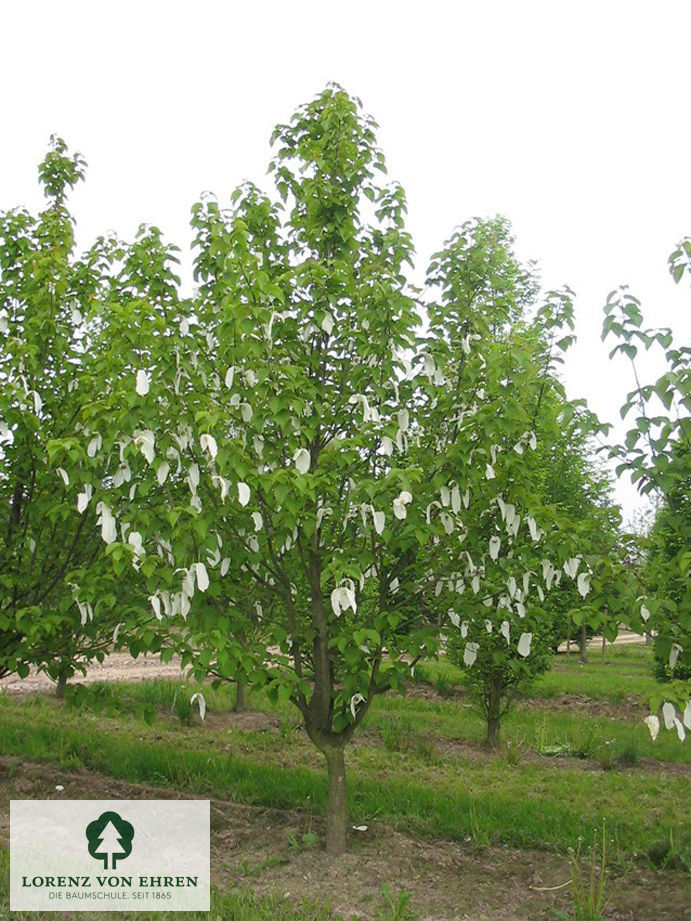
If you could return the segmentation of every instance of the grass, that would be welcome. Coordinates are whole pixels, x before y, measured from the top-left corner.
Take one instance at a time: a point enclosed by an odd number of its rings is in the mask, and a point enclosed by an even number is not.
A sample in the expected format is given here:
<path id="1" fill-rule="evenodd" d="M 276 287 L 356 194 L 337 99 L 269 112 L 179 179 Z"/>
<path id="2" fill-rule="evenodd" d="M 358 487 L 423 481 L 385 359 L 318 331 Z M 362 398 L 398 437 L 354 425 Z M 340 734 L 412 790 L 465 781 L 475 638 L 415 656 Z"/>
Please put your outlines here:
<path id="1" fill-rule="evenodd" d="M 563 654 L 555 656 L 552 669 L 533 682 L 524 696 L 549 699 L 564 695 L 579 695 L 617 704 L 630 699 L 638 700 L 654 693 L 659 687 L 652 676 L 650 647 L 634 645 L 608 646 L 605 665 L 601 665 L 599 649 L 589 649 L 589 662 L 584 665 L 579 662 L 577 652 L 567 656 Z M 462 670 L 445 659 L 425 663 L 417 668 L 418 680 L 431 684 L 442 698 L 464 692 L 464 675 Z"/>
<path id="2" fill-rule="evenodd" d="M 506 719 L 502 729 L 507 745 L 501 756 L 488 756 L 479 745 L 485 725 L 463 694 L 462 674 L 446 662 L 426 663 L 420 677 L 437 686 L 437 695 L 411 693 L 378 697 L 347 753 L 350 819 L 355 825 L 380 821 L 414 835 L 462 841 L 479 848 L 494 844 L 567 852 L 582 838 L 584 849 L 595 845 L 604 821 L 613 841 L 607 861 L 625 867 L 637 858 L 668 871 L 689 867 L 688 776 L 671 766 L 688 761 L 688 750 L 666 731 L 653 743 L 639 715 L 620 703 L 647 691 L 650 651 L 640 647 L 608 648 L 608 662 L 580 666 L 576 656 L 559 658 L 553 672 L 540 679 Z M 234 700 L 232 687 L 202 687 L 210 716 L 204 724 L 188 702 L 199 686 L 181 681 L 157 680 L 132 683 L 101 683 L 75 689 L 64 703 L 40 694 L 18 697 L 0 694 L 0 753 L 31 761 L 55 763 L 64 771 L 85 768 L 126 781 L 182 790 L 188 796 L 208 796 L 255 805 L 295 809 L 317 816 L 324 815 L 327 786 L 322 756 L 308 742 L 290 705 L 273 705 L 260 691 L 249 695 L 248 707 L 258 712 L 246 723 L 231 716 Z M 236 889 L 213 893 L 211 913 L 187 913 L 211 921 L 340 921 L 327 907 L 259 897 Z M 413 919 L 408 894 L 382 891 L 376 921 Z M 595 699 L 608 716 L 593 717 L 550 702 L 552 698 L 571 694 Z M 318 845 L 311 818 L 306 832 L 288 844 L 295 853 Z M 6 855 L 0 853 L 0 921 L 7 917 Z M 120 918 L 166 918 L 168 913 L 140 912 L 119 914 Z M 17 764 L 10 761 L 4 786 L 11 795 Z M 66 921 L 68 913 L 43 914 L 44 918 Z M 13 921 L 28 921 L 30 914 L 13 913 Z M 248 886 L 257 867 L 247 865 Z M 94 912 L 95 921 L 112 915 Z"/>
<path id="3" fill-rule="evenodd" d="M 359 825 L 378 819 L 411 832 L 454 839 L 565 851 L 581 836 L 587 836 L 606 819 L 624 854 L 647 853 L 657 840 L 680 839 L 679 805 L 685 801 L 688 778 L 631 767 L 654 755 L 660 761 L 683 761 L 688 755 L 672 733 L 663 734 L 653 744 L 644 725 L 623 720 L 588 719 L 585 715 L 519 708 L 506 720 L 505 735 L 517 756 L 486 759 L 473 743 L 482 738 L 482 721 L 461 702 L 408 695 L 377 699 L 356 744 L 348 749 L 350 818 Z M 176 701 L 188 699 L 195 687 L 183 682 L 158 681 L 97 686 L 67 708 L 40 694 L 21 699 L 0 695 L 0 751 L 30 760 L 55 762 L 66 770 L 83 766 L 124 780 L 180 788 L 193 795 L 208 795 L 257 805 L 325 812 L 326 782 L 322 758 L 300 732 L 284 732 L 273 724 L 252 731 L 235 728 L 214 730 L 195 719 L 192 727 L 179 720 Z M 558 764 L 560 759 L 527 759 L 529 750 L 589 757 L 588 770 Z M 232 709 L 231 690 L 203 688 L 211 713 Z M 139 705 L 157 705 L 157 720 L 152 726 Z M 289 722 L 293 711 L 279 709 L 280 727 Z M 251 705 L 269 707 L 262 695 L 256 694 Z"/>
<path id="4" fill-rule="evenodd" d="M 632 765 L 643 758 L 678 763 L 688 761 L 687 749 L 679 744 L 675 733 L 662 732 L 654 743 L 641 720 L 623 720 L 618 716 L 592 718 L 579 711 L 550 711 L 519 702 L 502 723 L 503 739 L 515 746 L 526 746 L 544 754 L 560 753 L 597 758 L 607 743 L 617 753 L 627 751 L 634 754 L 628 762 Z M 429 700 L 410 695 L 386 695 L 376 700 L 365 721 L 365 727 L 379 736 L 389 750 L 406 750 L 414 748 L 419 738 L 447 741 L 458 739 L 479 743 L 484 740 L 485 724 L 467 700 L 458 698 Z M 648 663 L 642 655 L 650 652 L 643 647 L 611 647 L 612 661 L 603 669 L 599 663 L 581 667 L 574 656 L 570 662 L 559 656 L 556 672 L 545 675 L 530 689 L 533 698 L 546 700 L 562 694 L 573 693 L 613 703 L 639 696 L 636 689 L 654 683 L 647 673 Z M 115 717 L 121 715 L 151 723 L 156 718 L 172 717 L 185 725 L 199 722 L 198 716 L 189 706 L 189 699 L 199 686 L 182 681 L 157 680 L 131 683 L 98 683 L 81 688 L 68 699 L 82 711 Z M 281 718 L 283 742 L 290 742 L 297 721 L 296 712 L 290 704 L 274 705 L 261 692 L 249 694 L 248 707 L 276 712 Z M 210 712 L 227 712 L 233 710 L 233 688 L 204 686 L 202 690 Z M 422 673 L 425 679 L 441 673 L 459 694 L 463 673 L 447 662 L 426 663 Z M 644 674 L 629 674 L 636 665 Z M 237 740 L 242 746 L 244 734 Z"/>

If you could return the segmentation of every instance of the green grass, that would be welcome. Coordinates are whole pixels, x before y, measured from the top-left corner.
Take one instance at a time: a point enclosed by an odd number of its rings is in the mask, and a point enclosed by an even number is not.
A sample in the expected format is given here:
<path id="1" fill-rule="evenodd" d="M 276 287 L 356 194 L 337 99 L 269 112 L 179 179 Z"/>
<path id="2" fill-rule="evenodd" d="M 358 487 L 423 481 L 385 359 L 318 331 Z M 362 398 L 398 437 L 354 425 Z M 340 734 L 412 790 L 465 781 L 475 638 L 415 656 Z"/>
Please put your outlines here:
<path id="1" fill-rule="evenodd" d="M 603 772 L 596 761 L 591 771 L 563 769 L 551 762 L 510 764 L 505 757 L 479 761 L 464 751 L 446 751 L 431 758 L 430 748 L 419 745 L 420 733 L 450 740 L 472 716 L 452 702 L 393 697 L 382 700 L 370 721 L 371 727 L 400 713 L 401 728 L 390 746 L 374 730 L 348 751 L 350 813 L 357 824 L 379 819 L 411 832 L 486 843 L 499 842 L 520 847 L 547 847 L 565 851 L 581 836 L 587 836 L 605 817 L 626 853 L 645 852 L 654 841 L 679 832 L 674 819 L 685 796 L 687 778 L 636 771 Z M 300 733 L 282 734 L 279 729 L 253 731 L 229 730 L 214 732 L 204 725 L 186 729 L 172 717 L 151 727 L 143 721 L 60 707 L 53 699 L 36 696 L 24 699 L 0 697 L 0 751 L 30 760 L 56 762 L 64 769 L 84 767 L 128 781 L 175 787 L 197 795 L 206 795 L 266 806 L 297 808 L 323 815 L 326 801 L 326 781 L 321 757 Z M 574 734 L 576 723 L 560 715 L 555 722 L 544 714 L 546 739 L 559 738 L 566 728 Z M 596 725 L 598 734 L 590 744 L 602 742 L 602 730 L 626 732 L 627 727 Z"/>
<path id="2" fill-rule="evenodd" d="M 596 747 L 607 742 L 623 747 L 636 747 L 639 757 L 674 763 L 683 763 L 689 760 L 689 748 L 679 743 L 676 733 L 662 732 L 654 743 L 642 720 L 631 721 L 602 717 L 592 718 L 581 712 L 569 712 L 532 708 L 519 702 L 501 724 L 504 741 L 523 744 L 540 752 L 550 746 L 564 746 L 576 755 L 592 753 Z M 365 727 L 378 731 L 383 722 L 397 718 L 404 730 L 411 734 L 424 734 L 446 741 L 458 739 L 479 743 L 484 739 L 486 730 L 482 719 L 468 702 L 463 700 L 425 700 L 412 695 L 385 697 L 375 702 L 365 722 Z"/>
<path id="3" fill-rule="evenodd" d="M 631 699 L 635 701 L 644 700 L 659 690 L 659 685 L 655 681 L 646 662 L 637 657 L 617 657 L 607 661 L 604 666 L 597 659 L 597 652 L 587 664 L 580 664 L 576 657 L 560 657 L 552 670 L 541 677 L 532 690 L 533 695 L 547 698 L 567 694 L 575 694 L 616 703 Z"/>
<path id="4" fill-rule="evenodd" d="M 662 732 L 654 744 L 639 716 L 596 717 L 549 706 L 549 697 L 575 688 L 580 695 L 607 700 L 614 706 L 648 680 L 650 650 L 642 647 L 611 648 L 609 664 L 580 666 L 575 657 L 558 659 L 555 671 L 537 682 L 530 694 L 545 701 L 540 707 L 521 701 L 504 721 L 503 734 L 509 745 L 504 756 L 486 757 L 478 745 L 484 735 L 484 722 L 458 690 L 461 673 L 446 662 L 427 663 L 424 678 L 443 681 L 444 698 L 417 694 L 386 695 L 376 700 L 347 754 L 350 818 L 359 825 L 378 819 L 410 833 L 565 852 L 581 837 L 589 839 L 605 818 L 624 857 L 647 852 L 656 841 L 674 838 L 682 849 L 688 778 L 663 766 L 688 761 L 688 750 L 671 732 Z M 190 794 L 324 814 L 326 800 L 324 760 L 297 726 L 297 715 L 290 705 L 272 705 L 260 691 L 250 695 L 249 706 L 272 714 L 251 731 L 230 719 L 203 724 L 189 709 L 189 698 L 200 687 L 185 681 L 154 681 L 101 684 L 75 690 L 65 707 L 51 697 L 36 694 L 23 698 L 0 694 L 0 753 L 57 764 L 64 770 L 83 767 L 127 781 L 174 787 Z M 233 689 L 202 687 L 210 714 L 217 716 L 233 709 Z M 559 754 L 582 758 L 583 762 L 563 762 Z M 535 758 L 534 752 L 555 757 Z"/>
<path id="5" fill-rule="evenodd" d="M 637 700 L 653 694 L 659 687 L 652 676 L 650 647 L 631 645 L 607 645 L 605 665 L 601 663 L 599 649 L 589 649 L 589 662 L 584 665 L 579 662 L 577 651 L 568 656 L 561 654 L 554 657 L 552 669 L 533 682 L 527 689 L 524 696 L 547 698 L 573 694 L 615 703 L 631 699 Z M 418 679 L 432 685 L 443 697 L 464 691 L 463 670 L 446 660 L 425 662 L 417 670 Z"/>

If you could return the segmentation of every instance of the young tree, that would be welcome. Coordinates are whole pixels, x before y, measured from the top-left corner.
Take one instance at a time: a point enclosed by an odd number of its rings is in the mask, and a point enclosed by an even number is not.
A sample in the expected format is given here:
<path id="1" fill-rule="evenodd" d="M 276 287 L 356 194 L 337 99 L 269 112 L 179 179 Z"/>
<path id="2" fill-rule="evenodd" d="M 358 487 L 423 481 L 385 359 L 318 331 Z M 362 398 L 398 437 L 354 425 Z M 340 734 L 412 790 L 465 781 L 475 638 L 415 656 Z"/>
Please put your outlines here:
<path id="1" fill-rule="evenodd" d="M 623 444 L 613 446 L 611 455 L 620 461 L 617 474 L 627 472 L 642 494 L 657 497 L 659 504 L 645 578 L 649 594 L 637 598 L 638 629 L 655 633 L 656 656 L 666 662 L 670 673 L 688 674 L 691 664 L 691 552 L 688 545 L 691 532 L 688 495 L 691 475 L 691 347 L 674 347 L 672 332 L 668 329 L 644 329 L 640 302 L 624 287 L 609 294 L 605 310 L 602 338 L 614 336 L 618 342 L 609 355 L 620 353 L 630 360 L 636 387 L 628 395 L 621 411 L 622 419 L 634 411 L 634 419 Z M 682 740 L 691 724 L 688 681 L 678 680 L 666 685 L 663 715 L 667 729 L 675 728 Z M 635 360 L 642 345 L 647 350 L 656 345 L 663 350 L 667 369 L 654 383 L 642 385 Z M 685 238 L 669 257 L 669 269 L 676 284 L 691 270 L 691 239 Z M 653 712 L 647 721 L 654 738 L 657 734 L 659 723 L 656 713 L 662 696 L 651 703 Z M 674 704 L 684 711 L 681 720 L 675 713 Z"/>
<path id="2" fill-rule="evenodd" d="M 560 439 L 565 420 L 576 413 L 576 407 L 567 403 L 553 369 L 572 340 L 572 306 L 568 292 L 551 293 L 532 321 L 527 317 L 539 289 L 532 266 L 522 266 L 515 257 L 509 224 L 503 217 L 487 221 L 469 220 L 433 259 L 427 282 L 439 295 L 430 307 L 429 370 L 447 384 L 441 393 L 435 385 L 430 393 L 428 438 L 438 466 L 454 469 L 454 483 L 440 483 L 440 508 L 447 508 L 453 495 L 465 507 L 457 527 L 442 510 L 441 515 L 451 534 L 457 533 L 456 544 L 449 544 L 458 571 L 439 583 L 440 599 L 448 603 L 447 649 L 467 669 L 468 681 L 487 721 L 487 745 L 499 746 L 501 720 L 519 687 L 549 666 L 552 621 L 548 614 L 546 594 L 565 574 L 578 579 L 582 596 L 588 592 L 588 573 L 579 571 L 584 547 L 576 545 L 572 524 L 543 490 L 545 447 Z"/>
<path id="3" fill-rule="evenodd" d="M 437 627 L 430 615 L 440 585 L 458 581 L 460 539 L 472 527 L 478 566 L 468 580 L 475 592 L 485 582 L 486 516 L 494 520 L 502 502 L 487 507 L 483 484 L 499 448 L 502 414 L 499 403 L 459 421 L 460 406 L 448 405 L 449 378 L 435 372 L 427 340 L 421 355 L 417 335 L 420 308 L 406 282 L 405 265 L 412 260 L 412 246 L 403 224 L 406 203 L 400 186 L 381 184 L 385 161 L 375 144 L 374 124 L 345 92 L 333 86 L 301 109 L 273 135 L 278 148 L 272 166 L 280 202 L 273 201 L 250 184 L 238 188 L 227 210 L 208 197 L 193 208 L 198 289 L 191 303 L 179 300 L 167 249 L 149 237 L 134 254 L 140 265 L 107 309 L 112 348 L 102 350 L 98 373 L 107 390 L 80 416 L 85 435 L 102 439 L 90 466 L 93 497 L 109 556 L 120 573 L 133 564 L 144 581 L 154 616 L 168 628 L 193 638 L 188 651 L 204 672 L 261 683 L 299 708 L 308 736 L 324 756 L 328 770 L 327 851 L 340 854 L 346 842 L 345 748 L 378 693 L 397 687 L 417 660 L 435 649 Z M 524 577 L 527 562 L 511 552 L 491 575 L 493 594 L 518 570 Z M 484 357 L 471 348 L 474 371 L 462 400 L 478 400 Z M 511 456 L 535 441 L 526 423 Z M 468 529 L 463 526 L 462 495 L 474 494 Z M 541 549 L 561 551 L 568 541 L 549 538 Z M 144 645 L 153 634 L 130 623 Z M 532 518 L 526 525 L 536 542 L 542 539 Z M 488 558 L 496 562 L 500 550 L 491 538 Z M 531 636 L 523 635 L 518 646 L 527 656 Z M 521 600 L 515 595 L 508 603 L 520 613 Z"/>
<path id="4" fill-rule="evenodd" d="M 92 658 L 102 657 L 113 630 L 112 616 L 104 612 L 94 620 L 92 606 L 75 600 L 71 584 L 80 565 L 96 566 L 100 548 L 94 536 L 94 513 L 81 514 L 69 489 L 75 478 L 75 451 L 67 448 L 61 464 L 51 462 L 50 441 L 70 435 L 81 406 L 94 397 L 81 370 L 90 335 L 79 306 L 94 296 L 100 282 L 94 252 L 79 260 L 74 254 L 73 220 L 65 204 L 68 190 L 84 177 L 84 161 L 78 154 L 70 156 L 63 141 L 53 137 L 51 149 L 38 170 L 49 204 L 37 217 L 21 209 L 0 213 L 0 535 L 0 675 L 14 670 L 24 677 L 33 664 L 57 680 L 60 691 L 66 678 Z"/>
<path id="5" fill-rule="evenodd" d="M 262 613 L 274 654 L 268 667 L 266 641 L 251 650 L 229 623 L 210 655 L 229 678 L 240 670 L 299 707 L 309 737 L 325 756 L 329 778 L 327 849 L 336 854 L 345 848 L 346 820 L 344 748 L 378 692 L 396 685 L 426 644 L 433 645 L 433 631 L 402 600 L 410 550 L 428 542 L 425 523 L 406 521 L 406 510 L 423 475 L 407 458 L 408 431 L 415 421 L 404 353 L 415 346 L 416 304 L 406 287 L 403 267 L 413 251 L 403 227 L 404 202 L 401 188 L 376 184 L 384 162 L 374 143 L 374 126 L 343 91 L 331 88 L 298 112 L 290 125 L 277 128 L 276 184 L 285 204 L 275 204 L 249 185 L 238 190 L 228 213 L 208 199 L 194 209 L 199 290 L 187 322 L 167 295 L 158 305 L 142 301 L 123 310 L 117 372 L 111 367 L 112 391 L 86 414 L 90 426 L 104 432 L 100 474 L 106 487 L 113 483 L 113 466 L 128 463 L 128 489 L 98 493 L 103 528 L 114 560 L 135 560 L 146 578 L 154 611 L 193 618 L 192 596 L 228 594 L 237 599 L 228 616 L 245 617 L 240 600 L 249 581 L 272 597 L 272 609 Z M 187 503 L 168 503 L 162 516 L 158 499 L 176 477 L 188 485 Z M 128 541 L 116 541 L 115 517 L 127 526 Z M 363 218 L 365 198 L 373 202 L 369 222 Z M 132 501 L 145 492 L 147 505 Z"/>

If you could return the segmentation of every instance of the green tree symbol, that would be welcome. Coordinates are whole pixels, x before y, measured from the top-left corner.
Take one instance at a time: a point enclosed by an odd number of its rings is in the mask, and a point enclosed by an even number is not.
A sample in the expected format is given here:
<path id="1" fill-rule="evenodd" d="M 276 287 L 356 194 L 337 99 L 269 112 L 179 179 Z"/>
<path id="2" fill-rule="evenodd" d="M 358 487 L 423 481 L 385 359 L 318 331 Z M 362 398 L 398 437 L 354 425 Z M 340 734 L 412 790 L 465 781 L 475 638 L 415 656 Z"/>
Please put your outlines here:
<path id="1" fill-rule="evenodd" d="M 129 856 L 132 850 L 132 841 L 134 834 L 134 827 L 117 813 L 112 811 L 108 811 L 103 813 L 86 827 L 86 836 L 89 843 L 88 850 L 91 856 L 104 861 L 104 869 L 116 869 L 116 860 L 121 860 Z"/>

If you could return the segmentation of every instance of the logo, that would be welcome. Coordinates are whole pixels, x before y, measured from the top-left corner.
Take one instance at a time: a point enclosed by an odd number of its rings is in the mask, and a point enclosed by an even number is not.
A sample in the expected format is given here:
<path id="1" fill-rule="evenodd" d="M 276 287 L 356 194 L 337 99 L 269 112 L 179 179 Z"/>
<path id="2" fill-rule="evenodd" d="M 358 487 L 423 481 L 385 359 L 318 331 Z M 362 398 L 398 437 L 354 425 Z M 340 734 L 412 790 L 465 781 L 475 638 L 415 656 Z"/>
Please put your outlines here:
<path id="1" fill-rule="evenodd" d="M 208 911 L 210 891 L 210 829 L 209 800 L 12 800 L 10 806 L 10 911 L 52 912 L 69 912 L 71 918 L 79 911 L 123 911 L 131 917 L 163 911 Z"/>
<path id="2" fill-rule="evenodd" d="M 86 828 L 86 837 L 89 843 L 88 848 L 89 853 L 93 858 L 104 860 L 104 869 L 115 869 L 118 860 L 123 860 L 131 854 L 134 829 L 132 825 L 115 812 L 108 811 L 101 814 L 98 819 L 88 824 Z"/>

